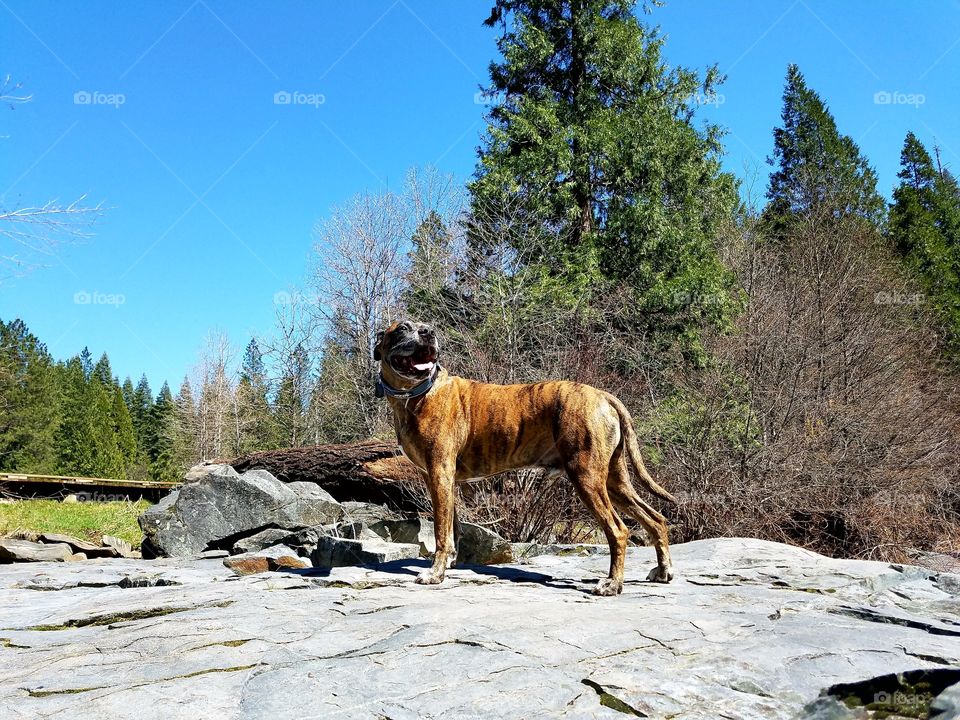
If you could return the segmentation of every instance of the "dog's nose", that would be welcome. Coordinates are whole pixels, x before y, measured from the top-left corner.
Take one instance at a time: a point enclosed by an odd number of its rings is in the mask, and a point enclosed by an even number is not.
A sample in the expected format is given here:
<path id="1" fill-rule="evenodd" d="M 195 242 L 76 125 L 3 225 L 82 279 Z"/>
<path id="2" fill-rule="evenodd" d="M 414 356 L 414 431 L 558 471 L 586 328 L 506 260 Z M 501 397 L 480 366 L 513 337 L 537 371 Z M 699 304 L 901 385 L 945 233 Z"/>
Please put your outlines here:
<path id="1" fill-rule="evenodd" d="M 427 326 L 419 328 L 418 332 L 421 337 L 428 338 L 432 338 L 435 334 L 433 328 Z"/>

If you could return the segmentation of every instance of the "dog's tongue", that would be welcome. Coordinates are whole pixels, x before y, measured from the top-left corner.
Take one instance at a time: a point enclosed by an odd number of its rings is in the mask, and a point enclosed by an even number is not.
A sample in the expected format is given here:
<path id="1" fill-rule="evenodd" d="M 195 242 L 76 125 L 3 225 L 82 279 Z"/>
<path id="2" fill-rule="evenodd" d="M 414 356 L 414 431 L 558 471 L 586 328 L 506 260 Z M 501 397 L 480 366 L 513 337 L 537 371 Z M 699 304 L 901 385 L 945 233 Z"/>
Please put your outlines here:
<path id="1" fill-rule="evenodd" d="M 425 362 L 413 363 L 413 367 L 417 370 L 422 372 L 425 371 L 432 371 L 434 365 L 434 361 L 423 361 Z"/>

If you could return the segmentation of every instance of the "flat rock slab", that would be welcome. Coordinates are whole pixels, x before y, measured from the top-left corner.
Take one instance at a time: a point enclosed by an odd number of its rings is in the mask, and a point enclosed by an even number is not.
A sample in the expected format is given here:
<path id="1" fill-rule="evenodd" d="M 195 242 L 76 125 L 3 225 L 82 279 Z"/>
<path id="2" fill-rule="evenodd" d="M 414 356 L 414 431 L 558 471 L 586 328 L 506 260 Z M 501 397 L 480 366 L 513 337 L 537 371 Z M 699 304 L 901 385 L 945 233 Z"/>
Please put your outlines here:
<path id="1" fill-rule="evenodd" d="M 63 543 L 48 544 L 13 538 L 0 538 L 0 563 L 61 561 L 70 560 L 74 553 L 70 545 Z"/>
<path id="2" fill-rule="evenodd" d="M 624 594 L 614 598 L 593 597 L 588 589 L 606 573 L 608 557 L 538 556 L 521 565 L 455 568 L 441 586 L 418 586 L 412 582 L 427 560 L 401 559 L 380 566 L 285 571 L 237 577 L 218 560 L 90 560 L 85 563 L 13 565 L 0 567 L 0 718 L 80 717 L 301 720 L 305 718 L 621 718 L 633 712 L 655 718 L 793 718 L 825 688 L 897 672 L 943 668 L 960 662 L 960 587 L 955 576 L 873 562 L 829 559 L 797 548 L 756 540 L 722 539 L 675 546 L 676 579 L 670 586 L 641 581 L 655 561 L 652 548 L 630 549 Z"/>

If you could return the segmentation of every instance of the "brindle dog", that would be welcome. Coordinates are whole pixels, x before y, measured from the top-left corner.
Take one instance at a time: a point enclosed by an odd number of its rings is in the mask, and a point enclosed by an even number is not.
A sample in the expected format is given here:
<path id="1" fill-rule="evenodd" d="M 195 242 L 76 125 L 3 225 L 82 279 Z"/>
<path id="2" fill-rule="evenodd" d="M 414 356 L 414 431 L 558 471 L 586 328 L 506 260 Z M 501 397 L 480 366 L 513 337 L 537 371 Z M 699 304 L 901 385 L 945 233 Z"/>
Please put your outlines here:
<path id="1" fill-rule="evenodd" d="M 675 498 L 653 480 L 643 464 L 630 414 L 615 396 L 585 384 L 563 381 L 509 385 L 484 384 L 448 374 L 438 363 L 439 346 L 434 328 L 426 324 L 406 321 L 395 323 L 379 335 L 373 358 L 381 363 L 378 393 L 387 395 L 393 410 L 397 437 L 407 457 L 425 473 L 434 512 L 436 552 L 432 567 L 418 575 L 418 584 L 439 584 L 455 559 L 455 482 L 535 466 L 566 473 L 605 534 L 611 551 L 609 576 L 599 582 L 593 593 L 613 596 L 622 592 L 626 546 L 629 533 L 617 510 L 635 518 L 652 537 L 659 564 L 647 575 L 649 581 L 668 582 L 673 578 L 666 519 L 638 495 L 630 480 L 627 455 L 644 486 L 659 497 L 675 502 Z"/>

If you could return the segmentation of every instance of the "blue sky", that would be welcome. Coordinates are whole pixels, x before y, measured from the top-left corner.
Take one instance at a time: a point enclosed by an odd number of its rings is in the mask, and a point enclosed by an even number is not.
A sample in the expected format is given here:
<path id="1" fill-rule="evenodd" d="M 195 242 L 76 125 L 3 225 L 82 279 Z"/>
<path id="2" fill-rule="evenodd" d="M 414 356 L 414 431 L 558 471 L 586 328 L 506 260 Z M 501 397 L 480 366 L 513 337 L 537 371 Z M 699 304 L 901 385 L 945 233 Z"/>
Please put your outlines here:
<path id="1" fill-rule="evenodd" d="M 95 356 L 106 350 L 120 377 L 146 372 L 155 390 L 165 378 L 176 388 L 210 329 L 224 330 L 238 347 L 273 327 L 275 294 L 302 282 L 311 252 L 313 226 L 334 206 L 360 191 L 400 187 L 407 168 L 432 164 L 465 180 L 472 172 L 485 109 L 473 99 L 496 52 L 494 32 L 482 26 L 492 1 L 251 2 L 67 3 L 44 0 L 0 0 L 0 73 L 23 83 L 33 102 L 0 110 L 0 192 L 5 207 L 87 197 L 109 207 L 89 240 L 62 247 L 44 266 L 0 283 L 0 318 L 22 317 L 60 359 L 89 346 Z M 762 197 L 787 63 L 796 62 L 836 116 L 841 131 L 854 137 L 879 173 L 881 191 L 890 196 L 903 137 L 911 129 L 929 146 L 937 141 L 949 166 L 960 169 L 960 1 L 846 0 L 785 0 L 713 2 L 672 0 L 645 18 L 667 34 L 667 61 L 699 69 L 716 62 L 729 78 L 701 115 L 728 128 L 726 166 Z M 299 93 L 296 104 L 275 104 L 277 92 Z M 76 293 L 98 293 L 90 304 L 75 303 Z"/>

